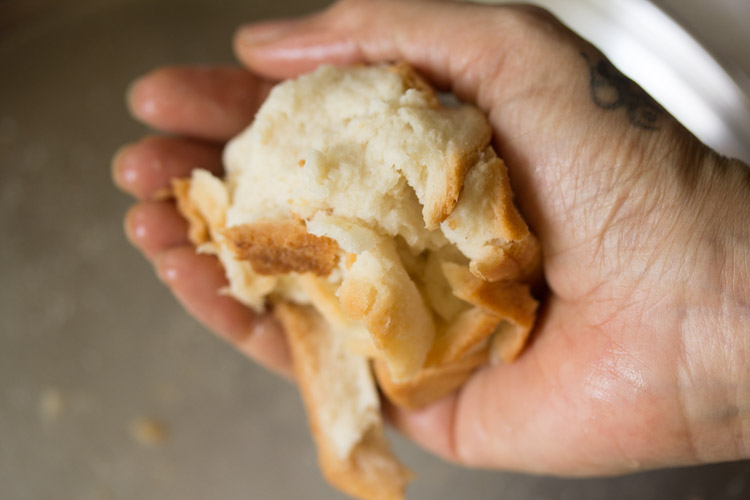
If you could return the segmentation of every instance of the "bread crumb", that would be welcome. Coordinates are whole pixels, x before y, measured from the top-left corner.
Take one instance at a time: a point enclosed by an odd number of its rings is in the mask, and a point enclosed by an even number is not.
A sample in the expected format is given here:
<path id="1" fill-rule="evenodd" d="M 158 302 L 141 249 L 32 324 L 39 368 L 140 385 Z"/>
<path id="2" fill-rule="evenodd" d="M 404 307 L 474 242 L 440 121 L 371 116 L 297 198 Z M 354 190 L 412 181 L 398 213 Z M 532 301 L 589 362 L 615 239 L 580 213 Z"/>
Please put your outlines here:
<path id="1" fill-rule="evenodd" d="M 133 420 L 130 425 L 130 433 L 133 440 L 140 445 L 146 447 L 155 447 L 161 445 L 165 441 L 168 436 L 168 430 L 166 424 L 156 419 L 149 417 L 138 417 Z"/>
<path id="2" fill-rule="evenodd" d="M 299 167 L 304 167 L 306 163 L 306 160 L 304 159 L 300 159 L 298 163 Z"/>
<path id="3" fill-rule="evenodd" d="M 169 200 L 174 198 L 174 190 L 168 187 L 164 187 L 156 190 L 151 196 L 152 200 L 157 201 L 162 201 Z"/>
<path id="4" fill-rule="evenodd" d="M 351 269 L 352 265 L 356 262 L 357 256 L 355 253 L 347 253 L 346 255 L 345 266 L 347 270 Z"/>
<path id="5" fill-rule="evenodd" d="M 46 423 L 51 423 L 57 421 L 64 410 L 65 402 L 62 392 L 56 388 L 46 388 L 40 394 L 38 402 L 38 408 L 40 419 Z"/>

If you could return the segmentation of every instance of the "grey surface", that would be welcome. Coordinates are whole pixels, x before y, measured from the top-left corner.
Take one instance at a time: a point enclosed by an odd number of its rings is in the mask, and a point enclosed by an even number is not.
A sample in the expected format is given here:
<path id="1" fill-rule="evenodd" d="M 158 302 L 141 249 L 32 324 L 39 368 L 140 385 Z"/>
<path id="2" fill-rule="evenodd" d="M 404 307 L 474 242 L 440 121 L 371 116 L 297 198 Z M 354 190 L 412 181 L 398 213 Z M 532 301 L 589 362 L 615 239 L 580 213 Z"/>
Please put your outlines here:
<path id="1" fill-rule="evenodd" d="M 53 2 L 42 12 L 35 9 L 44 2 L 24 4 L 22 25 L 5 24 L 0 36 L 0 277 L 0 499 L 256 499 L 342 498 L 321 481 L 296 390 L 242 358 L 186 316 L 123 237 L 120 220 L 130 201 L 110 186 L 109 159 L 120 143 L 135 140 L 146 131 L 127 118 L 122 95 L 131 78 L 159 64 L 230 61 L 229 38 L 240 21 L 302 11 L 298 5 L 280 2 L 269 5 L 248 1 L 223 2 L 220 7 L 207 1 L 124 1 L 116 2 Z M 565 480 L 486 471 L 471 471 L 447 465 L 396 438 L 398 452 L 420 477 L 409 490 L 411 499 L 691 499 L 738 499 L 750 497 L 750 463 L 746 462 L 654 472 L 613 479 Z M 129 433 L 132 420 L 143 416 L 165 423 L 169 434 L 162 444 L 149 448 L 138 444 Z"/>

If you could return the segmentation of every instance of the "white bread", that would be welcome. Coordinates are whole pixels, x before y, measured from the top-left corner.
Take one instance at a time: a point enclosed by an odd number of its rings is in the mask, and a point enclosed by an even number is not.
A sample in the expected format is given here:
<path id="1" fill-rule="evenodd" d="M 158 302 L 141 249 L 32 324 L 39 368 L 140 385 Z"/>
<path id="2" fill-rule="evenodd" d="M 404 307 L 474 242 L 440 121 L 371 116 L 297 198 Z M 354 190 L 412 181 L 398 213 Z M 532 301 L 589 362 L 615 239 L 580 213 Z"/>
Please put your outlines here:
<path id="1" fill-rule="evenodd" d="M 260 313 L 271 303 L 288 332 L 293 358 L 326 477 L 341 489 L 360 498 L 398 498 L 408 475 L 386 448 L 377 414 L 375 383 L 365 375 L 372 360 L 376 381 L 390 401 L 405 408 L 423 407 L 454 390 L 490 358 L 507 362 L 518 356 L 532 328 L 537 305 L 526 283 L 539 272 L 539 245 L 516 210 L 505 165 L 489 145 L 492 130 L 482 112 L 470 106 L 441 106 L 434 91 L 406 65 L 340 68 L 326 67 L 275 87 L 250 127 L 230 142 L 225 151 L 226 178 L 220 179 L 201 169 L 173 186 L 180 210 L 189 220 L 191 239 L 201 251 L 216 254 L 224 266 L 230 283 L 226 292 Z M 387 487 L 388 495 L 366 486 L 390 470 L 398 487 Z M 349 377 L 351 381 L 337 385 L 336 377 Z M 320 390 L 328 385 L 336 388 L 334 392 Z"/>
<path id="2" fill-rule="evenodd" d="M 378 395 L 366 358 L 350 353 L 340 335 L 314 308 L 286 303 L 278 306 L 275 311 L 285 330 L 294 364 L 296 378 L 305 403 L 309 424 L 317 445 L 320 466 L 328 481 L 350 495 L 360 498 L 384 500 L 400 500 L 411 473 L 392 456 L 385 440 Z"/>

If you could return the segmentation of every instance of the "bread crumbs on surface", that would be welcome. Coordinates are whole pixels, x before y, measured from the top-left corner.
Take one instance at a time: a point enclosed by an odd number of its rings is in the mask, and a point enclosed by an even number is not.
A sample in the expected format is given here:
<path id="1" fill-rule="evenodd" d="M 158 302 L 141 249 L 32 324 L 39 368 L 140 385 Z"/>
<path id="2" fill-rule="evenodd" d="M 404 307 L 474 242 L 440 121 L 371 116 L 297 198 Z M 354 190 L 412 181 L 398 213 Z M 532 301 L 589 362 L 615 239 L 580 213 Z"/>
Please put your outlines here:
<path id="1" fill-rule="evenodd" d="M 59 389 L 50 387 L 43 390 L 40 394 L 38 402 L 38 408 L 40 419 L 45 423 L 53 423 L 59 419 L 65 407 L 65 400 L 62 393 Z"/>
<path id="2" fill-rule="evenodd" d="M 167 438 L 169 433 L 166 424 L 163 422 L 151 417 L 137 417 L 130 422 L 130 435 L 132 440 L 141 446 L 153 448 L 162 444 Z"/>

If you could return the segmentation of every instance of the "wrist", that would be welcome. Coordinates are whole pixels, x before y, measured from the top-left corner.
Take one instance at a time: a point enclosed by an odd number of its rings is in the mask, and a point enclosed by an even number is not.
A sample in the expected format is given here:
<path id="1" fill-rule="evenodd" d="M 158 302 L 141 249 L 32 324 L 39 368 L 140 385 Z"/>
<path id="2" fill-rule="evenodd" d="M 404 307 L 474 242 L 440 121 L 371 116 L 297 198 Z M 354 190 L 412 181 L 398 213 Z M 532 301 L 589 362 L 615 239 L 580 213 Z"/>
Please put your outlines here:
<path id="1" fill-rule="evenodd" d="M 707 157 L 695 183 L 691 209 L 685 213 L 692 214 L 691 235 L 698 262 L 703 264 L 685 273 L 691 276 L 687 291 L 683 337 L 685 368 L 680 378 L 681 385 L 689 387 L 684 403 L 685 415 L 695 423 L 692 436 L 698 458 L 708 462 L 750 458 L 750 313 L 750 168 L 739 161 L 721 158 L 711 153 Z"/>
<path id="2" fill-rule="evenodd" d="M 720 159 L 719 175 L 722 184 L 726 186 L 725 197 L 716 200 L 716 206 L 725 206 L 725 210 L 716 214 L 716 220 L 725 217 L 727 229 L 722 243 L 723 251 L 718 255 L 725 260 L 719 263 L 718 271 L 722 288 L 721 311 L 718 315 L 717 328 L 725 328 L 731 337 L 729 344 L 732 354 L 729 358 L 731 365 L 726 369 L 734 384 L 734 396 L 730 401 L 727 411 L 732 415 L 729 431 L 734 433 L 738 442 L 739 458 L 750 458 L 750 166 L 736 160 Z"/>

